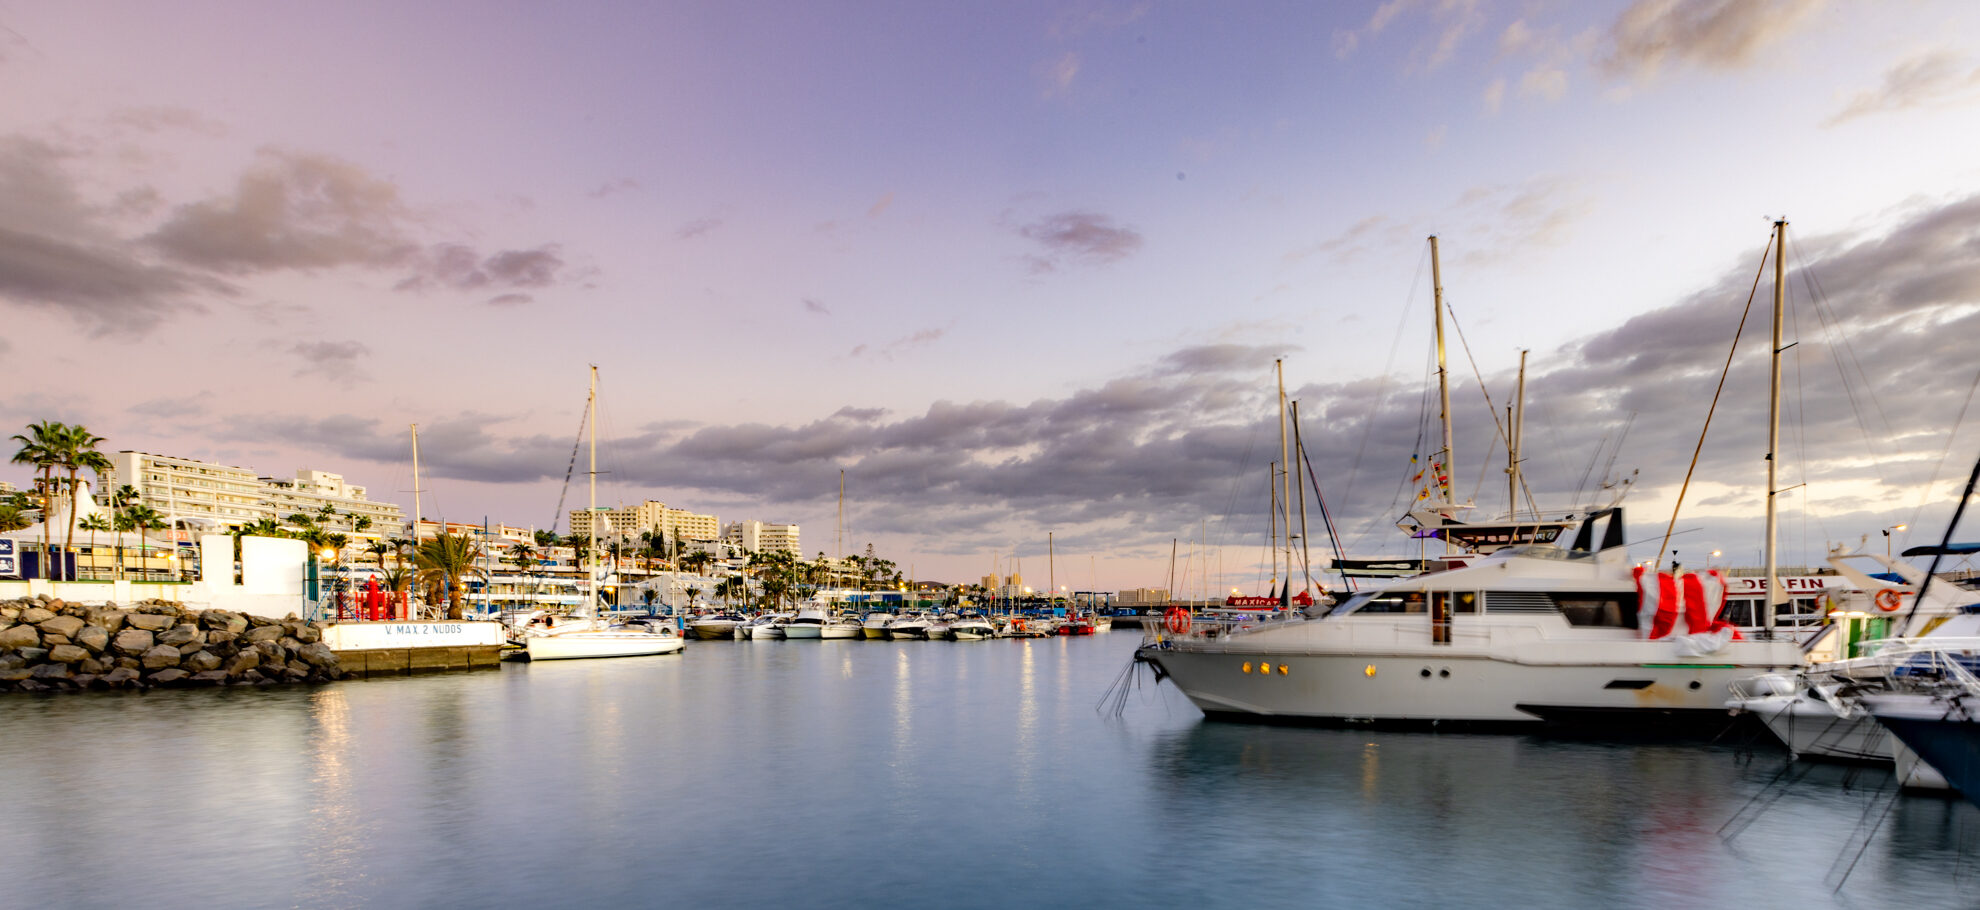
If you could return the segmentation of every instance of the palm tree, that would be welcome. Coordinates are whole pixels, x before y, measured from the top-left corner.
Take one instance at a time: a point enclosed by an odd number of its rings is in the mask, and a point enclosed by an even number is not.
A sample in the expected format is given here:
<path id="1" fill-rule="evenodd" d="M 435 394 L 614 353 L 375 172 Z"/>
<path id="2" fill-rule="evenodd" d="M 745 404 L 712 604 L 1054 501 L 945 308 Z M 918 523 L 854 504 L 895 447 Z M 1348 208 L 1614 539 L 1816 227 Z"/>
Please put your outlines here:
<path id="1" fill-rule="evenodd" d="M 165 517 L 148 506 L 140 504 L 128 508 L 125 513 L 139 534 L 139 550 L 140 566 L 145 567 L 146 537 L 149 527 L 162 523 Z"/>
<path id="2" fill-rule="evenodd" d="M 741 576 L 729 576 L 721 581 L 717 586 L 716 591 L 717 595 L 723 598 L 725 605 L 730 605 L 738 596 L 747 597 L 747 586 Z"/>
<path id="3" fill-rule="evenodd" d="M 558 535 L 553 531 L 537 530 L 532 533 L 535 544 L 539 547 L 550 547 L 559 545 L 560 541 Z"/>
<path id="4" fill-rule="evenodd" d="M 79 424 L 70 426 L 63 435 L 61 450 L 63 465 L 68 472 L 69 524 L 64 549 L 65 553 L 73 550 L 74 535 L 77 528 L 80 492 L 79 473 L 86 468 L 100 477 L 114 468 L 110 460 L 95 447 L 105 439 L 92 433 L 85 427 Z"/>
<path id="5" fill-rule="evenodd" d="M 680 556 L 677 562 L 681 569 L 697 574 L 701 573 L 715 558 L 706 551 L 696 550 Z"/>
<path id="6" fill-rule="evenodd" d="M 326 503 L 316 511 L 315 516 L 318 522 L 326 526 L 338 516 L 334 504 Z"/>
<path id="7" fill-rule="evenodd" d="M 41 474 L 41 530 L 42 576 L 48 577 L 47 519 L 49 499 L 52 495 L 53 473 L 59 460 L 56 454 L 58 442 L 66 433 L 66 425 L 53 421 L 45 420 L 27 425 L 26 434 L 15 434 L 12 439 L 22 445 L 11 458 L 11 463 L 29 465 Z"/>
<path id="8" fill-rule="evenodd" d="M 235 535 L 237 539 L 242 536 L 251 536 L 283 538 L 292 536 L 291 532 L 281 526 L 278 522 L 271 518 L 263 518 L 237 527 Z"/>
<path id="9" fill-rule="evenodd" d="M 538 551 L 529 543 L 519 542 L 511 546 L 508 560 L 524 573 L 530 584 L 530 604 L 534 604 L 536 561 L 538 557 Z"/>
<path id="10" fill-rule="evenodd" d="M 355 533 L 359 534 L 363 534 L 369 530 L 374 524 L 374 519 L 370 516 L 364 515 L 351 516 L 352 520 L 352 528 Z"/>
<path id="11" fill-rule="evenodd" d="M 102 513 L 94 513 L 81 521 L 79 527 L 90 532 L 90 546 L 92 557 L 92 578 L 95 578 L 94 564 L 97 560 L 96 532 L 113 530 L 113 525 Z"/>
<path id="12" fill-rule="evenodd" d="M 23 514 L 31 507 L 26 494 L 15 492 L 0 500 L 0 531 L 11 531 L 27 527 L 29 523 Z"/>
<path id="13" fill-rule="evenodd" d="M 421 542 L 414 553 L 418 581 L 426 587 L 430 593 L 444 589 L 447 596 L 446 615 L 448 619 L 460 619 L 465 605 L 465 597 L 461 579 L 466 575 L 478 572 L 474 565 L 478 554 L 473 542 L 468 535 L 442 534 Z"/>

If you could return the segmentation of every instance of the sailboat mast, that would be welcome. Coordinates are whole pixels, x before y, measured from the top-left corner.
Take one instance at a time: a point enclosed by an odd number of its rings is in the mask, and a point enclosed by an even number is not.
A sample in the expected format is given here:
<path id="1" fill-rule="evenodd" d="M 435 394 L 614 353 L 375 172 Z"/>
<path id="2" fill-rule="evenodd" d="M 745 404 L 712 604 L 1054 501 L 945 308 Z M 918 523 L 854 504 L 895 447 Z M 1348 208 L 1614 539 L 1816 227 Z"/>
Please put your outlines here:
<path id="1" fill-rule="evenodd" d="M 1770 388 L 1767 463 L 1764 564 L 1766 577 L 1764 625 L 1770 638 L 1775 628 L 1777 605 L 1780 601 L 1780 585 L 1777 562 L 1777 480 L 1781 394 L 1781 373 L 1782 333 L 1785 301 L 1784 256 L 1786 219 L 1775 221 L 1775 266 L 1770 365 Z"/>
<path id="2" fill-rule="evenodd" d="M 1443 494 L 1444 502 L 1447 506 L 1455 504 L 1448 478 L 1452 476 L 1453 446 L 1452 417 L 1447 369 L 1443 317 L 1444 311 L 1438 239 L 1434 234 L 1428 238 L 1430 246 L 1433 280 L 1434 339 L 1438 381 L 1442 443 L 1438 463 L 1432 466 L 1435 479 Z M 1457 548 L 1453 542 L 1446 538 L 1446 553 L 1454 553 Z"/>
<path id="3" fill-rule="evenodd" d="M 1509 485 L 1508 520 L 1516 520 L 1518 515 L 1518 499 L 1521 479 L 1520 474 L 1520 453 L 1522 445 L 1524 408 L 1524 388 L 1527 351 L 1521 349 L 1518 375 L 1513 404 L 1509 406 L 1507 435 L 1508 439 L 1508 477 Z"/>
<path id="4" fill-rule="evenodd" d="M 1290 482 L 1290 452 L 1287 428 L 1286 397 L 1283 374 L 1283 359 L 1275 359 L 1275 368 L 1277 376 L 1279 417 L 1279 430 L 1281 449 L 1280 469 L 1283 473 L 1277 488 L 1280 495 L 1280 505 L 1282 526 L 1285 530 L 1285 560 L 1288 584 L 1292 573 Z"/>
<path id="5" fill-rule="evenodd" d="M 1306 477 L 1293 471 L 1298 491 L 1298 505 L 1300 526 L 1299 547 L 1302 571 L 1302 591 L 1306 590 L 1307 584 L 1311 580 L 1310 551 L 1308 540 L 1308 528 L 1307 503 L 1305 493 Z M 1295 400 L 1291 405 L 1291 412 L 1295 433 L 1297 440 L 1299 423 L 1298 405 Z M 1301 441 L 1296 452 L 1299 462 L 1303 464 L 1306 458 Z M 1288 584 L 1293 573 L 1289 564 L 1288 571 Z"/>
<path id="6" fill-rule="evenodd" d="M 1055 566 L 1055 558 L 1053 544 L 1053 533 L 1048 530 L 1048 605 L 1056 598 Z"/>
<path id="7" fill-rule="evenodd" d="M 589 487 L 590 537 L 588 541 L 587 564 L 587 580 L 591 604 L 595 609 L 597 600 L 597 586 L 596 573 L 597 565 L 598 533 L 596 507 L 596 416 L 595 406 L 597 375 L 597 367 L 593 364 L 590 369 L 590 379 L 586 410 L 589 442 L 589 460 L 588 481 Z"/>
<path id="8" fill-rule="evenodd" d="M 412 538 L 416 565 L 417 549 L 419 545 L 419 533 L 421 522 L 418 443 L 416 423 L 410 425 L 411 435 L 413 492 L 414 496 L 413 504 L 414 518 L 412 529 Z M 408 620 L 413 618 L 410 614 L 410 595 L 408 595 L 407 607 L 408 615 L 401 618 Z"/>

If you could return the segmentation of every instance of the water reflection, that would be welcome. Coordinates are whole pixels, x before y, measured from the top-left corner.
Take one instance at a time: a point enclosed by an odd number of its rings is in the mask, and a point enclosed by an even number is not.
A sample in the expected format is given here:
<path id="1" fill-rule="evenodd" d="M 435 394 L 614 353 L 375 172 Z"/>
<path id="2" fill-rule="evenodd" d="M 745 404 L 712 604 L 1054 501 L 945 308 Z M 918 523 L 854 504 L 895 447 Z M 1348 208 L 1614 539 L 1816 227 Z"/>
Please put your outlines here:
<path id="1" fill-rule="evenodd" d="M 0 700 L 0 806 L 0 870 L 8 906 L 160 906 L 243 907 L 679 905 L 686 906 L 1002 907 L 1015 905 L 1478 906 L 1827 906 L 1843 902 L 1946 907 L 1969 879 L 1980 816 L 1962 802 L 1888 795 L 1882 773 L 1815 767 L 1776 794 L 1783 756 L 1736 749 L 1568 742 L 1526 737 L 1400 734 L 1207 724 L 1168 688 L 1135 688 L 1121 717 L 1095 709 L 1129 657 L 1133 633 L 1083 639 L 970 643 L 698 643 L 674 657 L 542 664 L 487 672 L 262 691 L 201 691 Z M 1822 882 L 1861 818 L 1889 815 L 1840 897 Z M 1729 842 L 1718 828 L 1758 796 L 1771 807 Z M 76 870 L 111 844 L 117 859 Z"/>

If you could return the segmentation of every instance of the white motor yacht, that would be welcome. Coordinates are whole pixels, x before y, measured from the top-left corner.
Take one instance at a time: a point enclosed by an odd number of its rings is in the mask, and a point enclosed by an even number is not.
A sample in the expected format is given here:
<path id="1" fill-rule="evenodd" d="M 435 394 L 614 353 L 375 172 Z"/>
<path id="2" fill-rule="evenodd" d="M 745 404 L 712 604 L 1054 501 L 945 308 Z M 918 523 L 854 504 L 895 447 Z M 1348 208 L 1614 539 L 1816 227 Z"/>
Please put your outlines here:
<path id="1" fill-rule="evenodd" d="M 792 615 L 787 613 L 764 613 L 755 617 L 740 627 L 741 634 L 747 639 L 755 641 L 778 640 L 784 638 L 784 624 Z"/>
<path id="2" fill-rule="evenodd" d="M 696 618 L 690 624 L 690 629 L 698 639 L 705 640 L 732 639 L 737 637 L 737 629 L 747 621 L 741 614 L 725 612 L 705 615 Z"/>
<path id="3" fill-rule="evenodd" d="M 823 609 L 813 606 L 802 608 L 784 624 L 783 633 L 785 638 L 791 640 L 816 640 L 823 637 L 823 629 L 829 618 Z"/>
<path id="4" fill-rule="evenodd" d="M 867 640 L 888 638 L 888 628 L 895 618 L 893 613 L 882 611 L 876 611 L 866 614 L 861 623 L 862 633 Z"/>
<path id="5" fill-rule="evenodd" d="M 857 616 L 847 615 L 840 615 L 832 618 L 822 627 L 821 638 L 832 640 L 857 639 L 863 637 L 863 627 Z"/>
<path id="6" fill-rule="evenodd" d="M 1404 579 L 1363 592 L 1323 617 L 1204 627 L 1180 612 L 1136 652 L 1210 716 L 1338 722 L 1536 724 L 1544 721 L 1725 722 L 1724 694 L 1733 680 L 1802 665 L 1800 647 L 1788 638 L 1725 640 L 1717 632 L 1652 639 L 1638 630 L 1638 593 L 1622 538 L 1621 511 L 1609 509 L 1602 546 L 1592 545 L 1593 519 L 1583 525 L 1571 549 L 1542 545 L 1508 548 L 1461 568 Z"/>
<path id="7" fill-rule="evenodd" d="M 950 635 L 957 641 L 965 641 L 986 640 L 997 636 L 997 629 L 991 622 L 979 614 L 963 614 L 949 624 Z"/>
<path id="8" fill-rule="evenodd" d="M 929 638 L 929 620 L 919 613 L 902 613 L 896 617 L 887 628 L 888 638 L 896 640 L 918 639 L 925 640 Z"/>
<path id="9" fill-rule="evenodd" d="M 545 625 L 531 625 L 523 630 L 520 639 L 527 657 L 532 661 L 541 660 L 643 656 L 674 653 L 683 649 L 685 640 L 671 623 L 646 621 L 610 622 L 602 619 L 579 617 L 547 617 Z"/>

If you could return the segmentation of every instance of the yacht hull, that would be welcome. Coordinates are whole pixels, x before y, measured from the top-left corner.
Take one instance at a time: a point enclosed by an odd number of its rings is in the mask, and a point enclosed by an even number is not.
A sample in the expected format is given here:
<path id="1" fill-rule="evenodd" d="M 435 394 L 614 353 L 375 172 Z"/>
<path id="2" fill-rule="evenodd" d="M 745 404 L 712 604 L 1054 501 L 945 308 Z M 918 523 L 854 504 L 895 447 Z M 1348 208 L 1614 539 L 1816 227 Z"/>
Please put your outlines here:
<path id="1" fill-rule="evenodd" d="M 1206 714 L 1221 718 L 1336 723 L 1539 725 L 1550 719 L 1575 723 L 1728 723 L 1723 697 L 1732 681 L 1793 661 L 1799 654 L 1791 643 L 1733 643 L 1726 653 L 1702 658 L 1678 658 L 1666 643 L 1621 641 L 1606 649 L 1580 649 L 1579 659 L 1543 648 L 1490 650 L 1449 647 L 1341 649 L 1330 654 L 1326 635 L 1289 634 L 1279 643 L 1266 636 L 1235 636 L 1220 642 L 1184 641 L 1144 645 L 1136 658 L 1152 664 Z"/>
<path id="2" fill-rule="evenodd" d="M 679 652 L 684 648 L 685 640 L 679 636 L 613 632 L 580 632 L 529 637 L 523 645 L 531 661 L 548 660 L 649 656 Z"/>
<path id="3" fill-rule="evenodd" d="M 790 640 L 816 640 L 823 637 L 823 631 L 822 626 L 810 624 L 792 624 L 784 627 L 783 632 L 783 638 Z"/>

